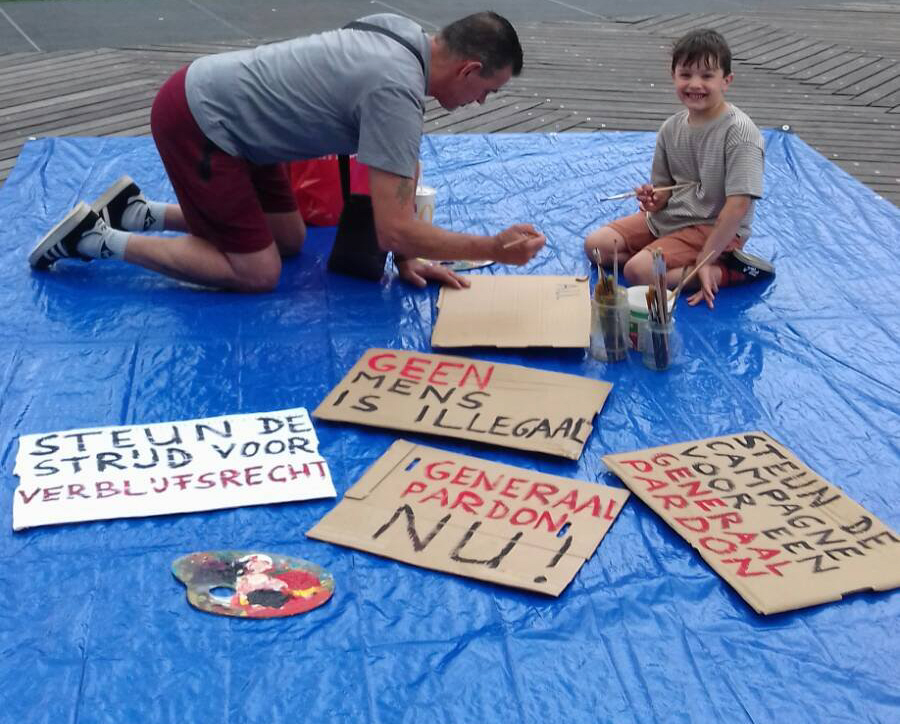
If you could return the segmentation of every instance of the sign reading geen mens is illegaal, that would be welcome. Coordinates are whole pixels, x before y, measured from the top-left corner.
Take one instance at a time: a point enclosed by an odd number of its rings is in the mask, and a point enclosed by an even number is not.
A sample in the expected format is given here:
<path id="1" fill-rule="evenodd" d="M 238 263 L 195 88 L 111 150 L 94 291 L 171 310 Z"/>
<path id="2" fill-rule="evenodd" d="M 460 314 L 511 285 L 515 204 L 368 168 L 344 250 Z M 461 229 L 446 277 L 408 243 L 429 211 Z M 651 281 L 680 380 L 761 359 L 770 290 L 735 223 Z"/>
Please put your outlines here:
<path id="1" fill-rule="evenodd" d="M 15 471 L 20 480 L 14 493 L 13 528 L 17 530 L 41 525 L 199 511 L 331 497 L 336 495 L 326 461 L 318 454 L 318 441 L 306 408 L 152 424 L 113 426 L 20 436 Z"/>
<path id="2" fill-rule="evenodd" d="M 630 495 L 626 490 L 554 476 L 398 440 L 382 455 L 329 513 L 307 533 L 309 537 L 363 550 L 417 566 L 558 596 L 595 551 Z"/>
<path id="3" fill-rule="evenodd" d="M 606 456 L 603 461 L 623 482 L 699 552 L 702 558 L 759 613 L 770 614 L 842 599 L 843 594 L 865 590 L 880 591 L 900 587 L 900 538 L 877 518 L 806 466 L 790 451 L 764 432 L 749 432 Z"/>
<path id="4" fill-rule="evenodd" d="M 593 427 L 592 420 L 603 405 L 612 386 L 608 383 L 565 374 L 453 356 L 431 354 L 404 350 L 369 349 L 312 414 L 318 418 L 435 434 L 578 459 Z"/>

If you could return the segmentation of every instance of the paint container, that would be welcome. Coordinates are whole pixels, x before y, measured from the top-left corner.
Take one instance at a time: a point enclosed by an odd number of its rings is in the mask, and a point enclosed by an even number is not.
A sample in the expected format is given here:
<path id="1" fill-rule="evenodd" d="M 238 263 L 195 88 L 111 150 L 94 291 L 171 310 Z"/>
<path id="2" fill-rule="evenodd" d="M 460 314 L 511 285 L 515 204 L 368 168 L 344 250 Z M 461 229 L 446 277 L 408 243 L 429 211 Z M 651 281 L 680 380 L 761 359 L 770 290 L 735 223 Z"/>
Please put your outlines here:
<path id="1" fill-rule="evenodd" d="M 416 190 L 415 211 L 416 217 L 429 223 L 433 222 L 435 209 L 436 191 L 434 188 L 426 186 L 418 186 Z"/>
<path id="2" fill-rule="evenodd" d="M 645 324 L 645 335 L 642 353 L 643 364 L 650 369 L 661 371 L 668 369 L 677 351 L 678 341 L 674 329 L 674 319 L 670 318 L 667 323 L 658 323 L 648 319 Z"/>
<path id="3" fill-rule="evenodd" d="M 627 333 L 629 321 L 629 309 L 626 291 L 623 287 L 617 287 L 617 291 L 614 301 L 602 301 L 595 295 L 591 301 L 591 325 L 590 348 L 591 356 L 599 361 L 610 362 L 623 361 L 627 357 L 628 341 Z"/>
<path id="4" fill-rule="evenodd" d="M 648 312 L 646 296 L 649 288 L 646 284 L 628 287 L 627 296 L 629 311 L 628 338 L 632 349 L 636 351 L 642 351 L 644 347 L 643 341 L 645 336 L 648 317 Z M 674 294 L 673 290 L 667 290 L 670 316 L 674 305 Z"/>

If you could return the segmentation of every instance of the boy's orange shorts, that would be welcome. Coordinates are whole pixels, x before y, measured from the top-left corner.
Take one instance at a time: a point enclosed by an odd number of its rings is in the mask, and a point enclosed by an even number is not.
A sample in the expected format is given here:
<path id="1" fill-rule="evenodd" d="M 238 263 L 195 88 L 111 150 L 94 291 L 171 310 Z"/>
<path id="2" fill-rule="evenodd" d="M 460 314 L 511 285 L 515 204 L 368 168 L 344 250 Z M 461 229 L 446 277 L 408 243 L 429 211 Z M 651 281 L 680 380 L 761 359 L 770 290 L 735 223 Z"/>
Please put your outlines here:
<path id="1" fill-rule="evenodd" d="M 714 228 L 712 224 L 685 227 L 665 236 L 656 238 L 648 227 L 645 212 L 639 212 L 634 214 L 614 220 L 607 225 L 622 235 L 627 250 L 633 254 L 644 249 L 652 250 L 657 248 L 661 249 L 667 268 L 674 269 L 694 264 L 708 237 Z M 740 237 L 735 236 L 726 247 L 725 251 L 731 251 L 742 247 L 744 242 Z"/>

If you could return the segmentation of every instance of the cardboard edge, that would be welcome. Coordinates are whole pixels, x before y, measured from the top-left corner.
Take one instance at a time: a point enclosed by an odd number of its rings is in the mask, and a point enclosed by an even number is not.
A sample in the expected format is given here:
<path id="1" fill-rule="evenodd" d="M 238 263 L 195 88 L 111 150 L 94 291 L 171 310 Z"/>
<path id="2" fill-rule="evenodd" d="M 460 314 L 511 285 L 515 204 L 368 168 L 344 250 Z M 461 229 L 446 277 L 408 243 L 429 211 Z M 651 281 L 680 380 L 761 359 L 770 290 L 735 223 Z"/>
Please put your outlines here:
<path id="1" fill-rule="evenodd" d="M 345 492 L 344 497 L 356 500 L 363 500 L 410 454 L 419 446 L 403 439 L 398 439 L 371 465 L 357 482 Z"/>

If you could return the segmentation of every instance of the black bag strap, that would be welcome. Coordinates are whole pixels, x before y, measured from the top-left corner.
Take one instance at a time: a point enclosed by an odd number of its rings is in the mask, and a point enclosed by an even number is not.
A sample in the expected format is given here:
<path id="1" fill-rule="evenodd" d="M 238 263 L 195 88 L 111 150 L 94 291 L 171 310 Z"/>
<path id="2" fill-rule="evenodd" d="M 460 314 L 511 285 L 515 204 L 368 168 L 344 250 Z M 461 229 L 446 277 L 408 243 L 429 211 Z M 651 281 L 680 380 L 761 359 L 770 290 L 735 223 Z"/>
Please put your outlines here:
<path id="1" fill-rule="evenodd" d="M 407 40 L 390 30 L 370 23 L 359 21 L 353 21 L 343 26 L 343 29 L 351 29 L 379 33 L 392 39 L 403 46 L 415 56 L 421 66 L 423 74 L 427 74 L 423 57 L 418 49 Z M 343 197 L 345 204 L 349 199 L 351 191 L 350 182 L 349 155 L 339 155 L 339 167 Z"/>
<path id="2" fill-rule="evenodd" d="M 349 162 L 349 156 L 345 155 L 339 155 L 338 157 L 341 186 L 343 199 L 345 204 L 348 202 L 351 192 L 351 188 Z"/>
<path id="3" fill-rule="evenodd" d="M 417 59 L 425 75 L 426 72 L 424 60 L 419 50 L 404 38 L 390 30 L 373 24 L 360 21 L 353 21 L 344 26 L 343 29 L 354 29 L 378 33 L 386 36 L 394 40 L 409 50 Z"/>

